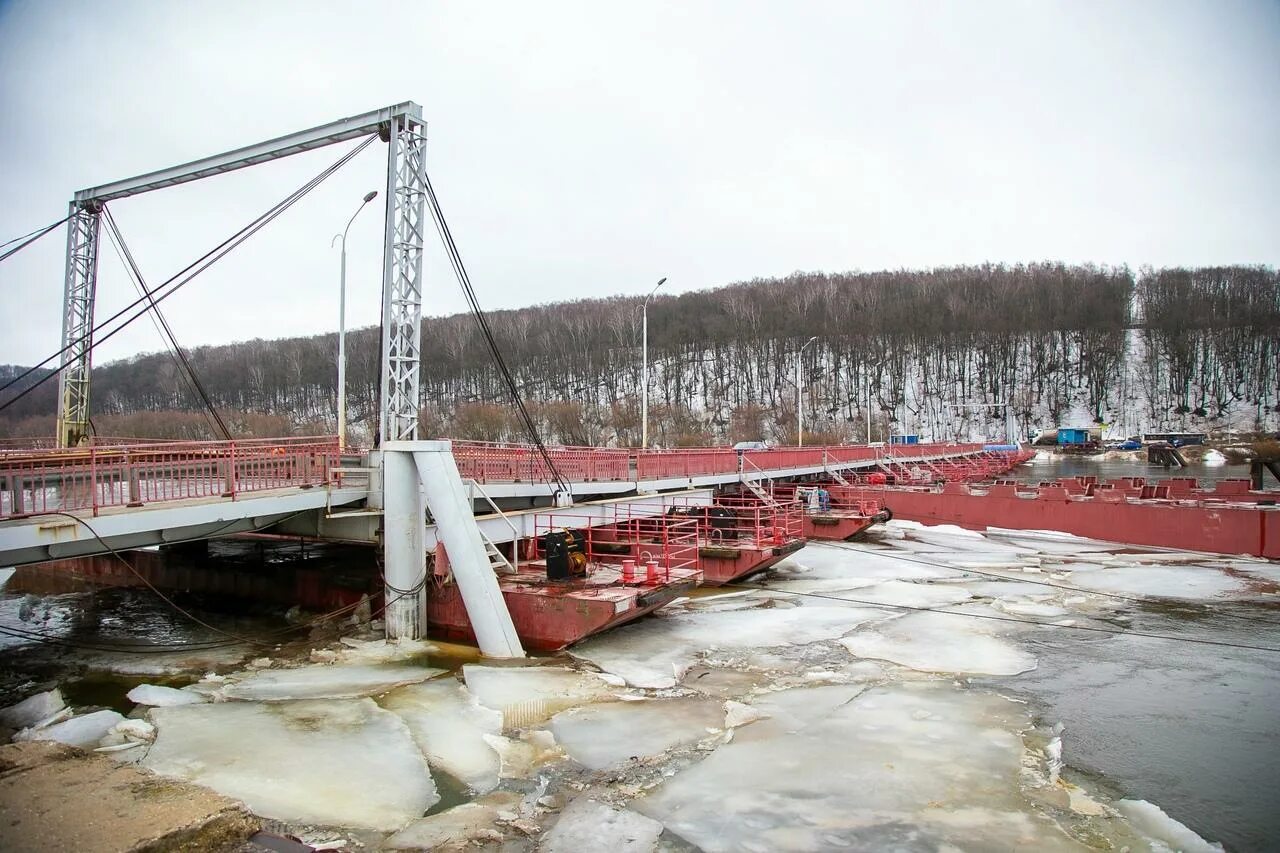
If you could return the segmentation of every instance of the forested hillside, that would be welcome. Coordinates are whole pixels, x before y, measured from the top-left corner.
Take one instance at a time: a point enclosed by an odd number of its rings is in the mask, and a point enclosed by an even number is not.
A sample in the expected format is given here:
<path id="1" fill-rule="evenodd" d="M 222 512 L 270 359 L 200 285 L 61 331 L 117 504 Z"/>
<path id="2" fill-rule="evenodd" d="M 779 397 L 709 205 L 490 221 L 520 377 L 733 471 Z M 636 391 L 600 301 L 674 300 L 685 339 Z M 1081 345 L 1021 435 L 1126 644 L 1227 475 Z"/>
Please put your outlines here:
<path id="1" fill-rule="evenodd" d="M 814 335 L 799 364 L 808 441 L 865 440 L 869 410 L 873 440 L 901 430 L 935 438 L 1003 436 L 1008 423 L 1021 435 L 1059 424 L 1112 423 L 1115 433 L 1160 428 L 1276 429 L 1280 417 L 1280 274 L 1261 267 L 1144 270 L 1047 264 L 865 273 L 802 273 L 674 296 L 657 295 L 650 304 L 650 433 L 662 446 L 693 445 L 762 437 L 790 443 L 795 437 L 797 352 Z M 636 444 L 640 425 L 640 298 L 614 297 L 494 312 L 489 320 L 526 399 L 549 440 L 573 444 Z M 336 335 L 202 347 L 189 353 L 198 374 L 235 432 L 263 434 L 330 431 L 334 428 Z M 426 319 L 423 330 L 422 417 L 425 434 L 492 440 L 521 439 L 500 380 L 471 316 Z M 201 405 L 169 354 L 162 351 L 94 369 L 94 423 L 101 434 L 213 437 Z M 376 414 L 378 329 L 362 329 L 348 335 L 348 389 L 353 439 L 369 442 Z M 50 434 L 57 382 L 51 382 L 0 414 L 0 434 Z"/>

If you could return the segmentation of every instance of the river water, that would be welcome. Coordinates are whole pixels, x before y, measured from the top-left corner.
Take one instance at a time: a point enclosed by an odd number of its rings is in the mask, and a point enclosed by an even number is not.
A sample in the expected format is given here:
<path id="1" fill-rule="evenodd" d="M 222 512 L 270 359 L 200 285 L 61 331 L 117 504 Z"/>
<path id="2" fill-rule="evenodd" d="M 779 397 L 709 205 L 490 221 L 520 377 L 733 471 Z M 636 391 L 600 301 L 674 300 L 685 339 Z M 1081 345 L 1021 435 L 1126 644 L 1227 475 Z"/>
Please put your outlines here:
<path id="1" fill-rule="evenodd" d="M 1145 459 L 1127 458 L 1110 459 L 1072 455 L 1047 455 L 1043 458 L 1037 457 L 1019 467 L 1006 476 L 1030 484 L 1067 477 L 1094 475 L 1103 480 L 1124 477 L 1144 477 L 1151 481 L 1172 477 L 1195 477 L 1204 485 L 1211 485 L 1223 479 L 1249 479 L 1250 473 L 1249 465 L 1209 465 L 1194 463 L 1185 468 L 1177 469 L 1150 464 Z"/>

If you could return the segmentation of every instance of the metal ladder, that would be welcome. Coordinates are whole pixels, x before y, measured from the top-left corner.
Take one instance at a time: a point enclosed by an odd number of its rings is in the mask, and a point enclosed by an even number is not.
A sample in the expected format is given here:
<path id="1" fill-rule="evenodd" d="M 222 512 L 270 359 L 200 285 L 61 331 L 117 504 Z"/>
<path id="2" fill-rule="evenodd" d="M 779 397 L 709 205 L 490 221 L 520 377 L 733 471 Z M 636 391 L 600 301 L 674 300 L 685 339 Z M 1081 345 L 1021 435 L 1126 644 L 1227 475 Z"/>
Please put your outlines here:
<path id="1" fill-rule="evenodd" d="M 519 567 L 519 530 L 512 520 L 501 510 L 478 482 L 471 478 L 463 480 L 468 486 L 473 504 L 477 493 L 506 524 L 512 533 L 514 561 L 508 559 L 497 546 L 484 532 L 483 527 L 479 530 L 490 565 L 498 574 L 517 574 Z"/>
<path id="2" fill-rule="evenodd" d="M 771 494 L 762 488 L 755 482 L 749 479 L 744 471 L 740 473 L 740 482 L 765 505 L 771 507 L 778 507 L 777 503 Z M 747 464 L 762 476 L 764 472 L 749 459 L 745 458 L 745 453 L 742 457 L 744 468 Z"/>

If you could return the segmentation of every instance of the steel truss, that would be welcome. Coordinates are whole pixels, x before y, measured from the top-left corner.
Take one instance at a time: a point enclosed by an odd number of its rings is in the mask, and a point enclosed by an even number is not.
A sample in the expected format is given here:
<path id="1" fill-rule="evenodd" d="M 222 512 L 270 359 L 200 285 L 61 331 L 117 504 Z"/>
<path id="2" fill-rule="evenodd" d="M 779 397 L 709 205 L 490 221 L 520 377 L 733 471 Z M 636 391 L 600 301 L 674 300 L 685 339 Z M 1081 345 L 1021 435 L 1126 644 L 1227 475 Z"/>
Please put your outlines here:
<path id="1" fill-rule="evenodd" d="M 61 447 L 74 446 L 88 437 L 91 355 L 100 212 L 105 202 L 205 178 L 378 132 L 388 144 L 386 223 L 383 280 L 383 343 L 382 347 L 380 435 L 384 439 L 417 439 L 423 241 L 425 218 L 425 126 L 419 104 L 406 102 L 173 167 L 76 192 L 69 222 L 62 336 L 63 345 L 58 410 L 58 442 Z"/>
<path id="2" fill-rule="evenodd" d="M 101 207 L 95 201 L 81 205 L 72 201 L 68 229 L 62 333 L 63 349 L 59 382 L 57 434 L 60 447 L 74 447 L 89 437 L 89 403 L 92 339 Z"/>
<path id="3" fill-rule="evenodd" d="M 426 182 L 425 159 L 426 125 L 407 116 L 391 121 L 387 133 L 389 145 L 387 174 L 383 285 L 382 371 L 379 437 L 383 441 L 417 440 L 420 378 L 420 338 L 425 216 Z"/>

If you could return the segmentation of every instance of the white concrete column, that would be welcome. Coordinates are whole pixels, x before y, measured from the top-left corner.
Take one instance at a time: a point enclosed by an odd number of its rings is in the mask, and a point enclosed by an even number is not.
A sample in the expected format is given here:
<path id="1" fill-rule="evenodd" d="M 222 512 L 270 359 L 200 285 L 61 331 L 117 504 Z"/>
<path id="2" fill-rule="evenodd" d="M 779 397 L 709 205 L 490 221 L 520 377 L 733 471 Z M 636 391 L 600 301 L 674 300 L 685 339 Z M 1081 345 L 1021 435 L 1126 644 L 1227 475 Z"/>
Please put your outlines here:
<path id="1" fill-rule="evenodd" d="M 425 583 L 426 575 L 426 514 L 419 477 L 412 453 L 384 449 L 382 455 L 384 576 L 386 635 L 388 639 L 424 639 L 427 632 Z M 410 594 L 396 591 L 415 590 Z"/>

